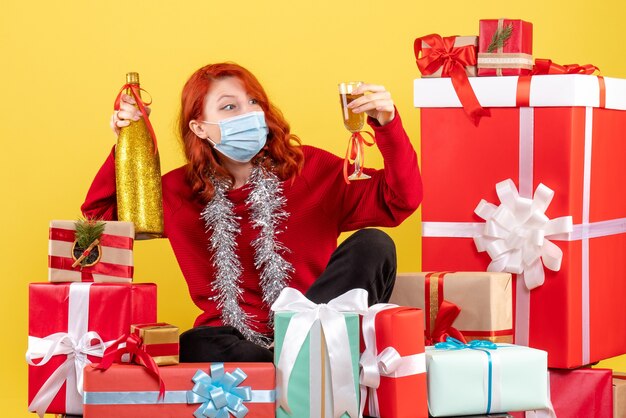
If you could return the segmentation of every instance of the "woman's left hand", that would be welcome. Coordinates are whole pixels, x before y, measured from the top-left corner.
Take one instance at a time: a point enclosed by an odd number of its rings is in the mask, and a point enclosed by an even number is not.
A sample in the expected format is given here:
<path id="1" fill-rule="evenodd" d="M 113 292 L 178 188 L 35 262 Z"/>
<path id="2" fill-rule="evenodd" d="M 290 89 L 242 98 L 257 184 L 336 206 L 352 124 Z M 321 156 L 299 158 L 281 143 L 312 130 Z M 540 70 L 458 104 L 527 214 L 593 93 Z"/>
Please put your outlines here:
<path id="1" fill-rule="evenodd" d="M 351 102 L 348 106 L 354 113 L 359 113 L 364 112 L 369 116 L 377 120 L 381 127 L 394 119 L 395 113 L 394 103 L 390 93 L 386 90 L 384 86 L 364 83 L 351 93 L 356 95 L 363 94 L 363 96 Z"/>

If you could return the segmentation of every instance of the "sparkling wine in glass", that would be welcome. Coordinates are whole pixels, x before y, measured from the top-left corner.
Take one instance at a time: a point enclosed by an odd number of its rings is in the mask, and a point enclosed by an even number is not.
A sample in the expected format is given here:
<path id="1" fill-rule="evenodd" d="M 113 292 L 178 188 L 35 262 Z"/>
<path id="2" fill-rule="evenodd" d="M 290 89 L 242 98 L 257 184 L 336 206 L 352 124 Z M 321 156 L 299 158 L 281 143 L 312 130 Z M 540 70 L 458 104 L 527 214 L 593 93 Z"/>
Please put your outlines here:
<path id="1" fill-rule="evenodd" d="M 343 119 L 344 125 L 346 129 L 355 135 L 363 129 L 366 114 L 362 113 L 355 114 L 346 106 L 350 103 L 364 94 L 353 94 L 353 91 L 363 82 L 341 82 L 338 86 Z M 363 150 L 360 146 L 356 148 L 356 154 L 354 158 L 354 172 L 347 178 L 350 180 L 370 179 L 370 176 L 362 172 Z"/>

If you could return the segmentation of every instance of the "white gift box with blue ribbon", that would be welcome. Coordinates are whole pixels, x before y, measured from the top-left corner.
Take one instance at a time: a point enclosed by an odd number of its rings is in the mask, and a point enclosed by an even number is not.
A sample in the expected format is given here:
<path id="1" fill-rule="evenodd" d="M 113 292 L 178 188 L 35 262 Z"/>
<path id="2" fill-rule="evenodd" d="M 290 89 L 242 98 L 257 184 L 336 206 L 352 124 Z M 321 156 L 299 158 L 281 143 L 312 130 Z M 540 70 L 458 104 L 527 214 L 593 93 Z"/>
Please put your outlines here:
<path id="1" fill-rule="evenodd" d="M 435 417 L 482 414 L 543 409 L 549 407 L 548 373 L 547 366 L 547 353 L 541 350 L 509 344 L 496 344 L 482 340 L 475 340 L 465 345 L 449 337 L 448 342 L 426 347 L 426 359 L 428 390 L 428 402 L 430 414 Z"/>

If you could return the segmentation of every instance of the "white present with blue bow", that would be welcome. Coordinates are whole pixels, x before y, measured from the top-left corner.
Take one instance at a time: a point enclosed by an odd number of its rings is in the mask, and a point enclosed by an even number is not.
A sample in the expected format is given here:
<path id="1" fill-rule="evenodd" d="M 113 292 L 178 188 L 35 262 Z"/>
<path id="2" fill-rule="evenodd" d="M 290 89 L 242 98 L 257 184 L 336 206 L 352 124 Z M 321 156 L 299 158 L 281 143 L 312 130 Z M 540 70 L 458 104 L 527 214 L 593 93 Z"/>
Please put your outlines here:
<path id="1" fill-rule="evenodd" d="M 496 413 L 500 412 L 534 410 L 548 408 L 550 404 L 548 386 L 547 353 L 541 350 L 509 344 L 496 344 L 483 340 L 475 340 L 466 345 L 450 337 L 447 341 L 426 348 L 426 358 L 429 413 L 435 417 Z"/>

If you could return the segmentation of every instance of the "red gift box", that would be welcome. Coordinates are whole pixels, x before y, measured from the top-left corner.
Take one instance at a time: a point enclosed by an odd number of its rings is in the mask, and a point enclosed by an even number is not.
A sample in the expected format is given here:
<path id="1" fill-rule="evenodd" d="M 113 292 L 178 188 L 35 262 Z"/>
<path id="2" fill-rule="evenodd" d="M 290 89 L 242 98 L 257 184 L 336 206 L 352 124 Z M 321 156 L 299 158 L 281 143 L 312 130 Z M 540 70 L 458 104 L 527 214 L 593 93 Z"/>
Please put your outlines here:
<path id="1" fill-rule="evenodd" d="M 193 417 L 196 410 L 213 407 L 218 410 L 225 407 L 217 401 L 217 405 L 210 399 L 210 393 L 220 388 L 225 391 L 227 400 L 240 401 L 249 411 L 245 418 L 273 418 L 275 414 L 275 370 L 272 363 L 183 363 L 160 368 L 160 373 L 165 383 L 165 397 L 159 401 L 159 385 L 148 371 L 142 366 L 123 364 L 114 364 L 106 371 L 100 371 L 91 366 L 86 367 L 84 371 L 84 418 L 116 418 Z M 207 385 L 204 389 L 196 384 L 199 380 Z M 244 387 L 249 387 L 249 396 L 245 395 L 248 390 Z M 228 385 L 229 381 L 233 389 Z"/>
<path id="2" fill-rule="evenodd" d="M 419 309 L 387 304 L 379 304 L 371 307 L 364 316 L 362 325 L 364 348 L 360 362 L 362 367 L 361 378 L 361 410 L 365 409 L 365 415 L 386 418 L 415 418 L 428 417 L 425 356 L 424 350 L 423 312 Z"/>
<path id="3" fill-rule="evenodd" d="M 479 36 L 478 59 L 477 63 L 479 76 L 492 76 L 521 75 L 530 74 L 533 68 L 532 49 L 532 23 L 521 20 L 499 19 L 486 19 L 479 22 Z M 497 38 L 504 39 L 502 43 L 497 43 Z"/>
<path id="4" fill-rule="evenodd" d="M 613 417 L 613 404 L 612 371 L 608 369 L 581 368 L 574 370 L 560 370 L 554 369 L 550 370 L 550 392 L 551 400 L 556 416 L 560 418 L 579 417 L 608 418 Z M 525 414 L 521 412 L 516 412 L 511 414 L 516 418 L 523 418 Z M 545 413 L 539 416 L 549 416 Z"/>
<path id="5" fill-rule="evenodd" d="M 86 255 L 91 257 L 86 265 L 74 265 L 84 249 L 76 249 L 75 233 L 76 229 L 75 221 L 54 220 L 50 222 L 49 237 L 48 272 L 50 282 L 105 282 L 128 283 L 132 281 L 134 269 L 133 250 L 135 232 L 133 222 L 106 221 L 104 231 L 99 239 L 99 243 Z"/>
<path id="6" fill-rule="evenodd" d="M 554 197 L 544 213 L 548 220 L 572 215 L 574 232 L 540 241 L 551 251 L 557 246 L 563 253 L 559 271 L 545 270 L 545 283 L 529 292 L 523 280 L 517 279 L 514 310 L 516 343 L 549 351 L 549 367 L 570 368 L 590 363 L 626 352 L 626 333 L 613 331 L 626 328 L 626 318 L 623 301 L 626 297 L 626 281 L 613 279 L 626 272 L 626 195 L 620 192 L 626 182 L 626 111 L 626 80 L 580 75 L 547 75 L 532 77 L 529 98 L 531 107 L 515 108 L 518 77 L 488 77 L 470 79 L 482 105 L 490 108 L 492 117 L 483 119 L 479 128 L 466 119 L 448 79 L 415 79 L 415 105 L 421 109 L 422 168 L 424 185 L 423 216 L 423 269 L 435 271 L 485 271 L 492 261 L 487 253 L 477 251 L 473 238 L 485 234 L 485 221 L 473 213 L 481 199 L 497 204 L 496 184 L 510 178 L 519 187 L 521 196 L 529 198 L 540 182 L 554 190 Z M 544 271 L 540 264 L 539 270 L 523 271 L 526 279 Z M 607 108 L 597 108 L 601 102 Z"/>
<path id="7" fill-rule="evenodd" d="M 29 345 L 27 357 L 30 361 L 29 372 L 29 411 L 63 414 L 82 414 L 82 397 L 79 391 L 82 366 L 91 362 L 99 362 L 106 346 L 123 334 L 127 333 L 132 323 L 154 322 L 156 318 L 156 284 L 146 284 L 34 283 L 29 285 Z"/>

